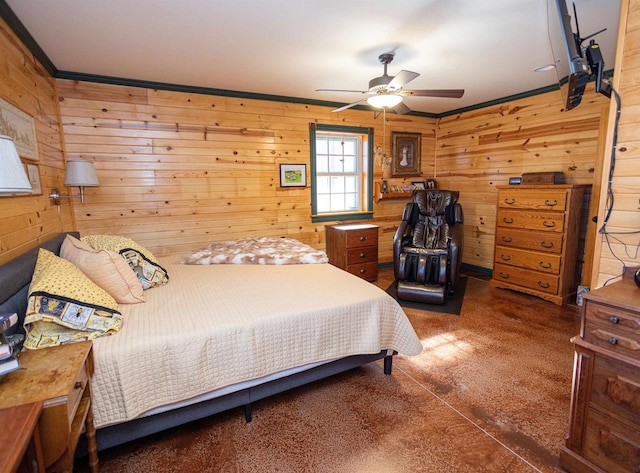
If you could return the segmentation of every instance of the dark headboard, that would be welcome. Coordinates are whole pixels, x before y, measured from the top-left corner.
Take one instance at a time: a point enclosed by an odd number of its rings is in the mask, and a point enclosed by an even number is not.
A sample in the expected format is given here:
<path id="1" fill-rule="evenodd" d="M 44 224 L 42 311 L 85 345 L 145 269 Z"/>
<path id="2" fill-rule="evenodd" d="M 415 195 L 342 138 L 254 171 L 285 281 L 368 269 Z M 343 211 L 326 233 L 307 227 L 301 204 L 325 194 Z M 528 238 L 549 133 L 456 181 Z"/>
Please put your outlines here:
<path id="1" fill-rule="evenodd" d="M 45 248 L 59 256 L 61 246 L 67 234 L 80 238 L 78 232 L 63 233 L 49 240 L 6 263 L 0 266 L 0 313 L 15 313 L 19 314 L 20 322 L 10 329 L 8 333 L 24 332 L 22 325 L 25 315 L 27 303 L 27 295 L 33 272 L 35 268 L 39 248 Z"/>

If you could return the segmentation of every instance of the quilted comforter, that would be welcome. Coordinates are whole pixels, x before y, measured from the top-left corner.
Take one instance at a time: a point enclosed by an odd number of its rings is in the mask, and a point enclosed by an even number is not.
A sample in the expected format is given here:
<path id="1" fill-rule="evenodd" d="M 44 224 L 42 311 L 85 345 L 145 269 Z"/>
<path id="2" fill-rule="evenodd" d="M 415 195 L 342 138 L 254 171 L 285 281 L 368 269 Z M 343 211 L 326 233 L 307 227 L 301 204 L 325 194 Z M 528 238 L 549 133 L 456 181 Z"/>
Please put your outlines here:
<path id="1" fill-rule="evenodd" d="M 187 399 L 244 381 L 258 378 L 290 368 L 352 355 L 376 353 L 387 348 L 406 355 L 418 355 L 422 347 L 408 319 L 396 301 L 379 288 L 328 264 L 278 265 L 179 265 L 175 258 L 161 258 L 160 262 L 172 276 L 168 285 L 147 290 L 145 304 L 120 305 L 124 321 L 119 334 L 94 341 L 95 373 L 92 382 L 93 408 L 97 428 L 133 419 L 152 409 Z"/>

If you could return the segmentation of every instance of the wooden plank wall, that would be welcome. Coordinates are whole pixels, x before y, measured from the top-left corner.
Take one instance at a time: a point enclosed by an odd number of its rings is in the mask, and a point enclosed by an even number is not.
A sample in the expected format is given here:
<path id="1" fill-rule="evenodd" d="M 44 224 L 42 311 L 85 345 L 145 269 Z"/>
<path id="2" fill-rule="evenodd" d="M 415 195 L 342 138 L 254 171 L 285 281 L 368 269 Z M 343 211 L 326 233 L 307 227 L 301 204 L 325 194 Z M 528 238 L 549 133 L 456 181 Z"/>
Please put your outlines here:
<path id="1" fill-rule="evenodd" d="M 422 117 L 387 115 L 386 138 L 383 143 L 383 117 L 374 118 L 374 112 L 353 110 L 332 114 L 331 108 L 290 103 L 223 97 L 63 80 L 58 82 L 67 158 L 94 161 L 101 187 L 86 189 L 86 204 L 73 203 L 78 230 L 82 233 L 109 233 L 129 236 L 158 254 L 187 252 L 218 240 L 251 236 L 293 237 L 318 248 L 325 248 L 324 225 L 310 223 L 310 188 L 279 188 L 279 163 L 305 163 L 309 172 L 309 126 L 310 122 L 374 127 L 375 145 L 390 149 L 390 131 L 422 132 L 423 171 L 431 177 L 434 158 L 436 119 Z M 380 225 L 380 261 L 392 261 L 392 239 L 405 201 L 388 199 L 375 205 L 373 222 Z M 375 179 L 382 178 L 382 167 L 375 168 Z M 406 181 L 396 178 L 390 184 L 399 186 Z"/>
<path id="2" fill-rule="evenodd" d="M 0 213 L 2 224 L 0 228 L 0 264 L 33 247 L 62 231 L 70 231 L 75 226 L 72 213 L 69 206 L 63 206 L 58 215 L 58 209 L 47 199 L 52 187 L 62 188 L 64 176 L 64 162 L 60 131 L 58 100 L 55 81 L 18 39 L 4 22 L 0 19 L 0 97 L 35 118 L 36 134 L 39 156 L 38 162 L 43 192 L 41 196 L 0 197 Z"/>
<path id="3" fill-rule="evenodd" d="M 619 92 L 622 104 L 618 134 L 618 139 L 614 173 L 611 186 L 614 199 L 611 215 L 606 227 L 608 235 L 601 235 L 597 242 L 595 260 L 596 268 L 592 282 L 592 287 L 599 287 L 621 275 L 625 267 L 640 267 L 640 98 L 638 80 L 640 73 L 640 0 L 623 0 L 622 5 L 620 27 L 615 69 L 617 71 L 613 81 L 615 89 Z M 607 136 L 607 149 L 611 149 L 613 143 L 615 110 L 611 111 Z M 601 183 L 603 190 L 607 187 L 610 159 L 607 159 Z M 603 194 L 598 214 L 600 221 L 604 221 L 606 199 Z M 604 155 L 610 158 L 610 151 Z"/>
<path id="4" fill-rule="evenodd" d="M 509 177 L 517 177 L 526 172 L 563 171 L 568 184 L 593 184 L 601 114 L 608 113 L 608 98 L 595 94 L 591 85 L 580 106 L 568 112 L 562 112 L 562 99 L 559 90 L 442 118 L 438 123 L 436 151 L 436 172 L 440 187 L 459 190 L 465 218 L 465 232 L 464 263 L 484 268 L 492 268 L 497 194 L 496 185 L 507 185 Z"/>

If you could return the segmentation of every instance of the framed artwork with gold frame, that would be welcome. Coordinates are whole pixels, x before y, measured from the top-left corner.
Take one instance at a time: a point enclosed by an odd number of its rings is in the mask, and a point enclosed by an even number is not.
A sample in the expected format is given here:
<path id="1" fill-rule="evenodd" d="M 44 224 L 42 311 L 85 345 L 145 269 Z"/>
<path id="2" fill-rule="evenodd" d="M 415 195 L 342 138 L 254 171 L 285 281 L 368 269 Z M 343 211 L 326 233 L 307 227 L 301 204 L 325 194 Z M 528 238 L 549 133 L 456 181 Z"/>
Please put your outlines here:
<path id="1" fill-rule="evenodd" d="M 419 176 L 421 173 L 421 133 L 392 132 L 392 148 L 391 171 L 392 177 Z"/>

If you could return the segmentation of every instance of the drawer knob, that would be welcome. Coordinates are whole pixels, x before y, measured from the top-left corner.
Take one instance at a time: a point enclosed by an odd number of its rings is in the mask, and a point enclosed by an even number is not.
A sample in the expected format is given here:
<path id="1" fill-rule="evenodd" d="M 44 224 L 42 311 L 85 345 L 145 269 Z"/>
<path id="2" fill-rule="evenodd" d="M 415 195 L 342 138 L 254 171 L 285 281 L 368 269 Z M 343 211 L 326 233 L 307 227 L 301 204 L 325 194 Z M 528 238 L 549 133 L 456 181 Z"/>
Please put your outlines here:
<path id="1" fill-rule="evenodd" d="M 618 341 L 619 340 L 615 337 L 610 337 L 609 340 L 608 340 L 611 345 L 617 345 Z"/>
<path id="2" fill-rule="evenodd" d="M 502 241 L 508 243 L 512 242 L 512 237 L 510 237 L 502 236 Z"/>
<path id="3" fill-rule="evenodd" d="M 544 241 L 542 241 L 541 244 L 541 246 L 548 249 L 553 248 L 554 245 L 553 242 L 550 242 L 548 243 Z"/>
<path id="4" fill-rule="evenodd" d="M 364 258 L 366 257 L 366 253 L 362 252 L 364 253 L 360 253 L 359 256 L 360 258 Z"/>
<path id="5" fill-rule="evenodd" d="M 548 200 L 545 200 L 545 205 L 548 206 L 552 207 L 558 204 L 558 201 L 554 199 L 554 201 L 552 202 Z"/>
<path id="6" fill-rule="evenodd" d="M 366 273 L 366 269 L 360 269 L 360 271 L 359 271 L 361 274 L 365 274 Z"/>
<path id="7" fill-rule="evenodd" d="M 542 262 L 539 262 L 539 266 L 545 269 L 548 269 L 552 267 L 552 264 L 550 262 L 546 263 Z"/>
<path id="8" fill-rule="evenodd" d="M 510 261 L 512 256 L 508 255 L 501 254 L 500 258 L 502 259 L 500 260 L 506 261 Z"/>
<path id="9" fill-rule="evenodd" d="M 365 241 L 366 239 L 366 237 L 364 236 L 360 236 L 359 239 L 361 241 Z"/>
<path id="10" fill-rule="evenodd" d="M 507 273 L 500 272 L 499 274 L 501 278 L 505 279 L 509 279 L 510 275 Z"/>
<path id="11" fill-rule="evenodd" d="M 512 224 L 513 222 L 513 218 L 508 218 L 504 217 L 503 220 L 504 223 L 507 224 Z"/>
<path id="12" fill-rule="evenodd" d="M 539 287 L 546 289 L 550 287 L 550 284 L 547 282 L 538 281 L 537 283 Z"/>
<path id="13" fill-rule="evenodd" d="M 515 203 L 515 199 L 514 198 L 508 199 L 510 198 L 505 198 L 504 200 L 505 204 L 512 205 Z"/>
<path id="14" fill-rule="evenodd" d="M 557 222 L 553 221 L 549 222 L 545 220 L 544 222 L 543 220 L 543 226 L 548 227 L 546 228 L 551 228 L 555 227 L 556 223 Z"/>
<path id="15" fill-rule="evenodd" d="M 81 389 L 82 387 L 82 382 L 78 381 L 74 384 L 74 389 Z"/>
<path id="16" fill-rule="evenodd" d="M 616 324 L 618 324 L 620 321 L 619 317 L 615 316 L 611 316 L 610 319 L 611 323 Z"/>

